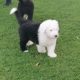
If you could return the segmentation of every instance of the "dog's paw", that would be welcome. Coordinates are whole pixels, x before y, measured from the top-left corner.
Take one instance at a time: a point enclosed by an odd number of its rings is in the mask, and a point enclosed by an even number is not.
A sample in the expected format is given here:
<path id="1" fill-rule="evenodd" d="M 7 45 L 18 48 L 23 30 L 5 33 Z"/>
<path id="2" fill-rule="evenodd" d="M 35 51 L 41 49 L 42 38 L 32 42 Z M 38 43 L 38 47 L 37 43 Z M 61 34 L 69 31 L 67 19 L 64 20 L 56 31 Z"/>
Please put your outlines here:
<path id="1" fill-rule="evenodd" d="M 48 56 L 52 58 L 56 58 L 57 56 L 57 54 L 55 53 L 50 54 L 52 53 L 48 54 Z"/>
<path id="2" fill-rule="evenodd" d="M 28 41 L 27 46 L 33 45 L 33 42 L 32 41 Z"/>
<path id="3" fill-rule="evenodd" d="M 26 50 L 24 52 L 26 53 L 30 51 Z"/>

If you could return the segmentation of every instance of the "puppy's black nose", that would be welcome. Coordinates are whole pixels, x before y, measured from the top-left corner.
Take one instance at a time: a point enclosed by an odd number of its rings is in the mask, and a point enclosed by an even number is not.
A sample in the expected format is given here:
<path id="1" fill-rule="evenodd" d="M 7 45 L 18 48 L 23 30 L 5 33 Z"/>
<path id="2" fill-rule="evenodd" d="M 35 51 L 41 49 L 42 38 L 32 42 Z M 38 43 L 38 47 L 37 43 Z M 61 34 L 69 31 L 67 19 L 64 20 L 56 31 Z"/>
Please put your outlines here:
<path id="1" fill-rule="evenodd" d="M 57 35 L 54 36 L 57 37 Z"/>

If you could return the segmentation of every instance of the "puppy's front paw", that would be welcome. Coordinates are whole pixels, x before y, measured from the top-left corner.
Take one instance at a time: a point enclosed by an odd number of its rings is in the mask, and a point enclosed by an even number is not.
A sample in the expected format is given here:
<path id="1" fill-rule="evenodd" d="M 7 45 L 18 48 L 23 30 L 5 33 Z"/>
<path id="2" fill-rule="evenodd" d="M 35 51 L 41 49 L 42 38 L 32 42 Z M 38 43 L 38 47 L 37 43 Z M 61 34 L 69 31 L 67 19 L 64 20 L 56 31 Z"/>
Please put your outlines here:
<path id="1" fill-rule="evenodd" d="M 52 53 L 48 54 L 49 57 L 53 58 L 57 57 L 57 54 L 55 53 L 50 54 Z"/>

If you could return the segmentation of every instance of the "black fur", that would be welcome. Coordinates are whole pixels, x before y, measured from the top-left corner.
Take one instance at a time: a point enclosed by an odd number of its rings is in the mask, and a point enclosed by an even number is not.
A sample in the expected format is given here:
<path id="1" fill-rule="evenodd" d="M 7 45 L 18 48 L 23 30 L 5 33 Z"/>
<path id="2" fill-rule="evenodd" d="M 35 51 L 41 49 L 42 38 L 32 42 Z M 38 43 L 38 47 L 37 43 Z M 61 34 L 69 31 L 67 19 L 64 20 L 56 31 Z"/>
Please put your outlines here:
<path id="1" fill-rule="evenodd" d="M 25 14 L 28 15 L 28 20 L 32 20 L 33 18 L 34 6 L 33 1 L 31 0 L 19 0 L 18 7 L 18 13 L 23 19 L 23 17 Z"/>
<path id="2" fill-rule="evenodd" d="M 20 47 L 22 51 L 28 50 L 27 49 L 26 43 L 30 40 L 35 43 L 38 44 L 39 43 L 38 40 L 38 30 L 40 23 L 35 23 L 29 20 L 25 20 L 18 15 L 18 11 L 16 11 L 15 14 L 18 21 L 20 25 L 19 29 L 20 41 Z"/>

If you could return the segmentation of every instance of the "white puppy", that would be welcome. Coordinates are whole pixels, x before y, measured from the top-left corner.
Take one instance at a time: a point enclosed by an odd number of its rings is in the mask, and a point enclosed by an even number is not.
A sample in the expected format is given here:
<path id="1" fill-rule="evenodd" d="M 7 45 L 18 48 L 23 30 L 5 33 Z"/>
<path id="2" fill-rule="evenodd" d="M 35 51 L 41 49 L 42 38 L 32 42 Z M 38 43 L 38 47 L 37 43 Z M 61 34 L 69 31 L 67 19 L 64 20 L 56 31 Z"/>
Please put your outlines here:
<path id="1" fill-rule="evenodd" d="M 37 45 L 37 48 L 38 52 L 43 53 L 45 53 L 47 48 L 47 52 L 47 53 L 49 57 L 57 57 L 57 54 L 55 53 L 56 41 L 59 34 L 59 26 L 58 21 L 54 20 L 47 20 L 41 23 L 39 28 L 38 31 L 38 35 L 39 45 Z"/>

